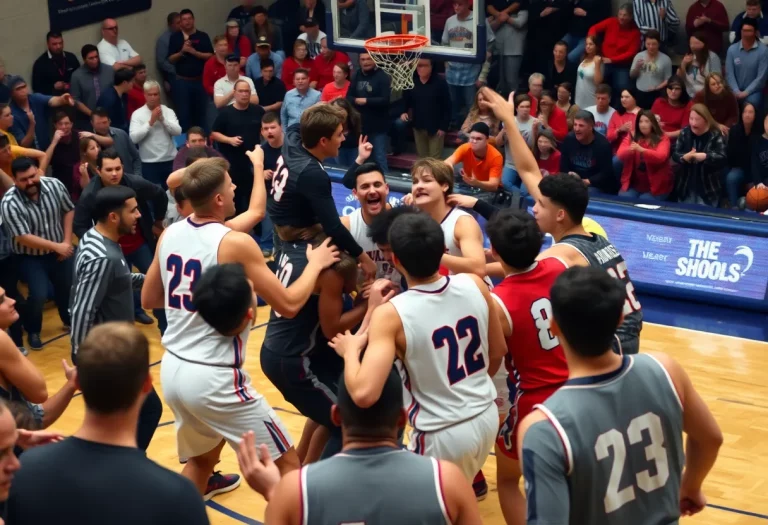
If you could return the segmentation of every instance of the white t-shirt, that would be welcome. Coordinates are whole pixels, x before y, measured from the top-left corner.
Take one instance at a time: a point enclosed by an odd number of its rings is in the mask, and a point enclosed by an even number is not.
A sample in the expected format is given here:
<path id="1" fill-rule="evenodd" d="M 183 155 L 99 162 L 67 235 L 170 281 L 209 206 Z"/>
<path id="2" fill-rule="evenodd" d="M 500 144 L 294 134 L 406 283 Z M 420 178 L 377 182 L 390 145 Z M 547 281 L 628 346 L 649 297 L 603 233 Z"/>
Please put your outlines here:
<path id="1" fill-rule="evenodd" d="M 607 133 L 608 126 L 611 118 L 616 110 L 610 106 L 607 112 L 603 113 L 599 113 L 596 105 L 594 105 L 584 108 L 593 115 L 595 119 L 595 123 L 594 130 L 599 133 L 605 136 Z"/>
<path id="2" fill-rule="evenodd" d="M 234 82 L 230 81 L 227 76 L 225 76 L 215 82 L 214 87 L 214 97 L 219 96 L 226 96 L 233 92 L 235 83 L 241 80 L 246 81 L 250 86 L 253 95 L 256 93 L 255 87 L 252 80 L 248 77 L 242 75 Z M 231 106 L 234 102 L 234 98 L 227 104 Z"/>
<path id="3" fill-rule="evenodd" d="M 112 66 L 117 62 L 123 62 L 139 55 L 126 40 L 119 39 L 116 46 L 103 39 L 96 45 L 98 50 L 101 63 Z"/>

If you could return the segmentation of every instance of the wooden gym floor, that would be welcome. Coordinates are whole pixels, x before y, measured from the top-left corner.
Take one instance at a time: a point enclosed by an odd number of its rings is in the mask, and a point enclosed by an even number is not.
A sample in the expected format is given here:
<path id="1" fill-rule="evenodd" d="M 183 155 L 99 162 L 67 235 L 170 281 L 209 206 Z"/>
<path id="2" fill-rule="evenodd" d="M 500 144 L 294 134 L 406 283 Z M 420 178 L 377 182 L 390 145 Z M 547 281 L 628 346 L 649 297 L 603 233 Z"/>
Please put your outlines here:
<path id="1" fill-rule="evenodd" d="M 664 351 L 682 363 L 720 424 L 725 438 L 718 460 L 705 485 L 705 491 L 710 507 L 700 514 L 682 521 L 692 525 L 755 525 L 768 522 L 768 455 L 763 451 L 768 444 L 768 344 L 755 341 L 646 323 L 642 336 L 642 350 Z M 268 308 L 259 308 L 256 326 L 250 336 L 245 364 L 255 387 L 276 408 L 297 443 L 305 421 L 261 373 L 258 356 L 268 318 Z M 55 393 L 65 381 L 60 359 L 70 357 L 69 337 L 61 332 L 61 324 L 55 309 L 50 304 L 45 313 L 43 341 L 48 341 L 42 351 L 30 351 L 30 358 L 45 374 L 50 395 Z M 265 502 L 244 483 L 237 490 L 214 498 L 207 506 L 211 524 L 260 523 L 264 516 Z M 148 451 L 149 457 L 169 469 L 179 471 L 172 411 L 165 406 L 161 422 Z M 490 487 L 489 496 L 480 506 L 485 523 L 503 525 L 495 484 L 495 458 L 489 457 L 484 469 Z M 67 435 L 75 431 L 82 421 L 83 409 L 82 397 L 77 396 L 53 428 Z M 157 390 L 162 398 L 159 363 L 163 352 L 156 326 L 138 325 L 151 341 L 152 372 Z M 235 455 L 229 447 L 225 447 L 219 469 L 225 472 L 239 472 Z"/>

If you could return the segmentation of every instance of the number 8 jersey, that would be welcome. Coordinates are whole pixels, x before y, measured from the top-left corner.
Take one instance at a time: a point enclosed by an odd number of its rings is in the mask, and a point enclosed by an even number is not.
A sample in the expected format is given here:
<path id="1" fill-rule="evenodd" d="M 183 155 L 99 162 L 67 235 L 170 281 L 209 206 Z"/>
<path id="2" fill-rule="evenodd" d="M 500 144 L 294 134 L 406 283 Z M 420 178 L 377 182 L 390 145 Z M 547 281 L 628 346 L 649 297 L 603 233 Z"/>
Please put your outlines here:
<path id="1" fill-rule="evenodd" d="M 205 270 L 218 264 L 218 251 L 221 240 L 232 230 L 219 222 L 211 222 L 198 224 L 187 218 L 168 227 L 158 248 L 158 259 L 165 296 L 165 309 L 168 325 L 162 340 L 163 347 L 182 360 L 214 366 L 239 368 L 245 360 L 245 347 L 250 326 L 241 334 L 234 337 L 221 335 L 200 317 L 192 304 L 192 292 L 195 283 Z"/>
<path id="2" fill-rule="evenodd" d="M 401 373 L 404 385 L 404 401 L 408 411 L 409 422 L 413 428 L 423 432 L 434 432 L 476 417 L 495 404 L 496 390 L 488 373 L 489 353 L 488 341 L 489 311 L 487 303 L 474 280 L 467 275 L 460 274 L 441 278 L 433 283 L 413 287 L 390 300 L 402 322 L 406 343 Z"/>

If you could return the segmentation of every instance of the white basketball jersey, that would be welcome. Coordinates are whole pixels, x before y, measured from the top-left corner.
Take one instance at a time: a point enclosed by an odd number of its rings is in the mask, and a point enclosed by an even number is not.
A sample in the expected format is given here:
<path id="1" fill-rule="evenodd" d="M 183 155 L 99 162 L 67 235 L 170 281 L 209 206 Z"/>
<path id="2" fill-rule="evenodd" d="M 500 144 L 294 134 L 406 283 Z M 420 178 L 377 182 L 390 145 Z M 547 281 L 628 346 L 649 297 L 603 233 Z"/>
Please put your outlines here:
<path id="1" fill-rule="evenodd" d="M 461 257 L 462 255 L 460 248 L 457 246 L 454 232 L 458 219 L 464 216 L 468 216 L 472 217 L 470 214 L 454 206 L 447 214 L 440 224 L 444 234 L 445 239 L 446 251 L 449 255 Z"/>
<path id="2" fill-rule="evenodd" d="M 218 250 L 223 237 L 232 230 L 222 224 L 214 222 L 195 224 L 189 218 L 168 226 L 158 249 L 158 256 L 165 295 L 165 309 L 168 325 L 162 340 L 163 346 L 182 360 L 217 366 L 240 368 L 245 360 L 245 349 L 250 326 L 237 336 L 223 336 L 208 324 L 194 310 L 191 291 L 196 281 L 204 271 L 218 263 Z"/>
<path id="3" fill-rule="evenodd" d="M 376 279 L 381 278 L 389 280 L 400 286 L 401 282 L 401 276 L 392 264 L 385 260 L 384 256 L 377 246 L 368 235 L 367 226 L 362 215 L 362 209 L 359 208 L 348 216 L 350 223 L 350 232 L 354 239 L 377 265 L 377 272 Z"/>
<path id="4" fill-rule="evenodd" d="M 390 301 L 397 311 L 404 328 L 406 344 L 401 375 L 404 385 L 404 401 L 411 426 L 420 431 L 433 432 L 473 418 L 495 403 L 496 391 L 488 371 L 489 356 L 488 343 L 489 308 L 481 292 L 470 276 L 459 274 L 448 277 L 442 277 L 436 282 L 411 288 Z"/>

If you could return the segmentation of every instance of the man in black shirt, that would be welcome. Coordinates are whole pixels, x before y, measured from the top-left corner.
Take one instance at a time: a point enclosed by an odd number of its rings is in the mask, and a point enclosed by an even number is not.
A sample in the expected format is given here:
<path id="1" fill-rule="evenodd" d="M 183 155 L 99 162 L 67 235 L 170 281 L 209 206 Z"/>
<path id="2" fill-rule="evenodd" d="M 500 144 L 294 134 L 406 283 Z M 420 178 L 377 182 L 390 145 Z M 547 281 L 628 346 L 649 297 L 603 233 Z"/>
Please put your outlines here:
<path id="1" fill-rule="evenodd" d="M 304 111 L 299 125 L 290 126 L 287 131 L 281 156 L 272 179 L 272 188 L 267 211 L 277 228 L 281 241 L 292 241 L 310 236 L 324 231 L 338 248 L 347 252 L 358 260 L 367 278 L 371 279 L 375 277 L 377 266 L 358 244 L 340 221 L 332 193 L 330 179 L 321 162 L 337 156 L 339 148 L 344 139 L 343 125 L 347 114 L 337 106 L 318 104 Z"/>
<path id="2" fill-rule="evenodd" d="M 23 468 L 16 473 L 7 503 L 7 523 L 77 523 L 82 525 L 104 523 L 137 523 L 202 525 L 209 523 L 203 502 L 194 486 L 181 476 L 157 465 L 136 447 L 136 427 L 140 409 L 148 393 L 153 390 L 149 366 L 149 342 L 139 330 L 125 323 L 106 323 L 92 329 L 80 347 L 78 355 L 78 383 L 83 395 L 86 413 L 83 424 L 73 437 L 25 452 Z M 40 494 L 46 494 L 46 505 L 40 505 Z"/>
<path id="3" fill-rule="evenodd" d="M 253 80 L 256 91 L 258 95 L 260 104 L 266 112 L 274 112 L 279 114 L 286 94 L 286 87 L 283 81 L 275 76 L 275 66 L 273 60 L 269 59 L 265 59 L 261 61 L 261 77 L 257 79 Z"/>
<path id="4" fill-rule="evenodd" d="M 61 33 L 49 31 L 47 35 L 47 50 L 33 63 L 32 84 L 34 92 L 52 96 L 57 96 L 69 92 L 72 73 L 81 66 L 79 61 L 74 54 L 64 50 L 64 42 Z"/>
<path id="5" fill-rule="evenodd" d="M 209 36 L 204 32 L 195 29 L 195 18 L 193 12 L 187 8 L 180 12 L 181 18 L 181 31 L 172 34 L 170 39 L 168 61 L 176 66 L 176 78 L 174 88 L 174 103 L 182 129 L 186 130 L 195 125 L 207 128 L 205 117 L 209 100 L 202 83 L 202 76 L 205 63 L 213 54 L 213 47 Z"/>
<path id="6" fill-rule="evenodd" d="M 253 179 L 251 171 L 252 165 L 246 153 L 260 143 L 261 120 L 264 113 L 262 106 L 250 104 L 251 90 L 250 85 L 244 80 L 238 80 L 234 86 L 234 103 L 221 109 L 214 123 L 211 139 L 218 143 L 221 153 L 230 164 L 230 176 L 237 187 L 235 191 L 235 200 L 236 210 L 238 214 L 242 213 L 247 209 L 252 189 Z"/>
<path id="7" fill-rule="evenodd" d="M 553 50 L 553 57 L 548 74 L 545 75 L 545 88 L 549 90 L 555 90 L 557 86 L 565 82 L 569 82 L 572 86 L 575 85 L 577 72 L 577 65 L 567 60 L 569 48 L 567 43 L 561 40 L 555 43 Z"/>

